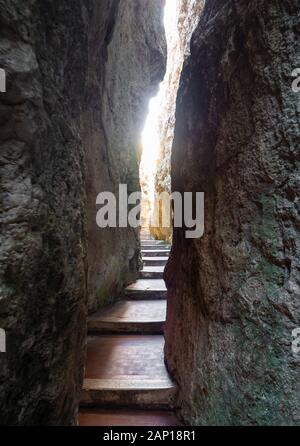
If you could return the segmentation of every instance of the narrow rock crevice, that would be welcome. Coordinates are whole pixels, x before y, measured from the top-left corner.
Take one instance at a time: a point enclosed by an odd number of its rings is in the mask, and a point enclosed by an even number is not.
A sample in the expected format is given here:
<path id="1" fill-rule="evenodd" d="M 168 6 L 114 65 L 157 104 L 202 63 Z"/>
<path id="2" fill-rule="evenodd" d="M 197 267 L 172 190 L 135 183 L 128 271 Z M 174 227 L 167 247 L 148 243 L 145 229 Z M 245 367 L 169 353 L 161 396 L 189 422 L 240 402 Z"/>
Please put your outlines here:
<path id="1" fill-rule="evenodd" d="M 292 347 L 292 332 L 300 327 L 299 114 L 299 95 L 292 86 L 294 69 L 299 67 L 299 0 L 177 0 L 173 26 L 174 36 L 168 41 L 168 60 L 163 18 L 165 4 L 174 6 L 175 0 L 22 0 L 0 0 L 0 69 L 6 72 L 6 92 L 0 92 L 0 223 L 0 346 L 3 350 L 3 329 L 6 336 L 5 353 L 0 352 L 0 425 L 41 425 L 62 426 L 115 424 L 192 425 L 298 425 L 300 418 L 299 354 Z M 204 236 L 187 240 L 184 228 L 152 228 L 145 230 L 114 227 L 98 228 L 96 198 L 100 192 L 113 192 L 118 204 L 120 184 L 126 184 L 129 194 L 148 186 L 149 177 L 139 178 L 142 132 L 151 99 L 160 91 L 165 93 L 159 120 L 159 152 L 154 180 L 156 192 L 205 192 Z"/>

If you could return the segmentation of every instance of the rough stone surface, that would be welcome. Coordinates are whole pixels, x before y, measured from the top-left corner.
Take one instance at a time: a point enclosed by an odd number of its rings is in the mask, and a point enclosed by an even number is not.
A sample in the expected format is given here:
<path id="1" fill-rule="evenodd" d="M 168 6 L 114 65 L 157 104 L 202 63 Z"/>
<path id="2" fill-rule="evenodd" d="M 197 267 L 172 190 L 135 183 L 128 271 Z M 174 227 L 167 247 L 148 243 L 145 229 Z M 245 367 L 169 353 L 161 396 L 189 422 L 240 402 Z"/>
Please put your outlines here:
<path id="1" fill-rule="evenodd" d="M 0 424 L 45 425 L 67 425 L 75 423 L 78 401 L 83 374 L 87 303 L 87 287 L 91 294 L 90 307 L 102 304 L 120 279 L 120 263 L 128 259 L 121 273 L 136 272 L 137 264 L 128 265 L 138 249 L 134 235 L 129 239 L 128 233 L 92 233 L 96 215 L 95 196 L 85 195 L 115 187 L 119 181 L 128 182 L 137 178 L 137 159 L 134 141 L 141 122 L 146 99 L 163 73 L 164 57 L 163 35 L 160 41 L 156 34 L 161 31 L 162 2 L 149 3 L 146 9 L 140 0 L 121 2 L 114 0 L 88 1 L 30 0 L 0 0 L 0 66 L 7 71 L 7 93 L 0 95 L 1 244 L 0 255 L 1 292 L 0 297 L 0 327 L 7 331 L 7 353 L 0 355 Z M 128 97 L 120 99 L 121 90 L 128 90 Z M 122 169 L 116 170 L 115 159 L 122 165 Z M 143 89 L 141 76 L 146 76 Z M 90 245 L 87 251 L 87 233 Z M 126 47 L 133 47 L 125 54 Z M 128 126 L 127 136 L 124 129 Z"/>
<path id="2" fill-rule="evenodd" d="M 187 423 L 203 425 L 293 425 L 300 424 L 300 392 L 299 383 L 300 357 L 291 353 L 292 329 L 300 326 L 299 313 L 300 293 L 299 144 L 299 95 L 292 91 L 292 71 L 299 66 L 299 4 L 297 0 L 221 1 L 208 0 L 192 39 L 190 55 L 184 65 L 177 102 L 175 139 L 172 156 L 172 191 L 205 191 L 205 235 L 199 240 L 185 240 L 184 230 L 174 229 L 173 247 L 166 271 L 168 291 L 167 339 L 166 346 L 167 363 L 179 384 L 182 415 Z"/>
<path id="3" fill-rule="evenodd" d="M 1 228 L 0 271 L 1 275 L 0 326 L 7 331 L 7 354 L 0 354 L 0 424 L 52 424 L 58 421 L 62 424 L 72 424 L 82 375 L 85 329 L 85 258 L 83 148 L 79 132 L 80 114 L 87 64 L 86 51 L 87 41 L 80 3 L 76 1 L 65 2 L 53 1 L 14 1 L 0 1 L 0 64 L 7 72 L 7 93 L 0 95 L 0 110 Z"/>
<path id="4" fill-rule="evenodd" d="M 88 110 L 84 113 L 83 122 L 86 146 L 88 214 L 88 284 L 89 307 L 92 311 L 105 302 L 117 296 L 125 284 L 134 281 L 137 277 L 139 266 L 139 246 L 138 233 L 131 228 L 105 229 L 100 230 L 95 224 L 96 206 L 96 196 L 103 191 L 111 191 L 117 195 L 120 182 L 128 185 L 128 194 L 140 190 L 138 165 L 140 156 L 139 151 L 140 136 L 147 111 L 148 101 L 155 92 L 164 75 L 166 62 L 166 44 L 162 21 L 164 1 L 140 0 L 113 2 L 106 33 L 98 29 L 99 15 L 96 10 L 102 11 L 103 4 L 96 1 L 92 9 L 94 15 L 90 35 L 89 73 L 86 105 Z M 93 42 L 101 40 L 101 45 L 94 46 Z"/>
<path id="5" fill-rule="evenodd" d="M 189 1 L 191 0 L 177 0 L 176 10 L 174 23 L 170 25 L 167 35 L 168 39 L 168 58 L 166 74 L 162 85 L 163 97 L 161 111 L 159 118 L 159 152 L 155 176 L 155 193 L 158 195 L 162 193 L 171 193 L 171 152 L 174 136 L 175 118 L 176 102 L 178 87 L 184 59 L 188 56 L 191 36 L 198 22 L 205 1 L 201 0 Z M 163 227 L 161 219 L 159 225 L 150 228 L 151 233 L 155 238 L 170 241 L 172 237 L 171 227 Z M 160 219 L 164 212 L 168 212 L 169 200 L 161 201 L 156 197 L 154 204 L 154 213 L 159 209 Z"/>

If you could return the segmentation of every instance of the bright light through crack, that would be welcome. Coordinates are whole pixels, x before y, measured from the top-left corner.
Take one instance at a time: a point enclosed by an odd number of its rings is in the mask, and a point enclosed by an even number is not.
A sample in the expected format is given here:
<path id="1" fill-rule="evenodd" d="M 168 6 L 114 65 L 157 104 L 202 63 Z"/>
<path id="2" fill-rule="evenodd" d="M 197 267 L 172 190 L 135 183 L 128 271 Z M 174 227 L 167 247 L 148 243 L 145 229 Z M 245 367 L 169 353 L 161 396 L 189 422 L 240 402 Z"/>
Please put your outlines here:
<path id="1" fill-rule="evenodd" d="M 155 188 L 155 175 L 156 167 L 159 151 L 159 118 L 165 98 L 165 92 L 164 83 L 162 82 L 159 87 L 158 95 L 151 99 L 149 103 L 149 111 L 142 134 L 142 153 L 140 169 L 140 174 L 141 180 L 143 201 L 142 206 L 142 215 L 143 213 L 143 206 L 148 206 L 144 203 L 148 202 L 150 207 L 153 205 Z M 178 34 L 176 13 L 177 9 L 177 0 L 166 0 L 166 4 L 164 14 L 164 24 L 168 47 L 170 44 L 172 35 L 177 32 Z"/>

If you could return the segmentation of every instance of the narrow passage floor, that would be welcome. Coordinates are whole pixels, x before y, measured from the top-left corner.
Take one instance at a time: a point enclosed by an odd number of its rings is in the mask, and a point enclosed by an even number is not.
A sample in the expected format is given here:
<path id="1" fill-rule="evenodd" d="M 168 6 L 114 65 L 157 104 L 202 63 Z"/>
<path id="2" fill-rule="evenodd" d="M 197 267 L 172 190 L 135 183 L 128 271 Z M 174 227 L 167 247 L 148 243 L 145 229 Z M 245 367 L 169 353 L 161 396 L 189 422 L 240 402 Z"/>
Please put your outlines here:
<path id="1" fill-rule="evenodd" d="M 168 258 L 170 248 L 162 241 L 153 240 L 149 238 L 141 241 L 144 266 L 140 274 L 140 279 L 135 283 L 127 287 L 125 291 L 125 299 L 101 310 L 90 317 L 88 323 L 88 337 L 86 370 L 79 417 L 79 425 L 84 426 L 175 426 L 179 424 L 171 410 L 176 392 L 176 387 L 169 376 L 164 363 L 164 338 L 163 334 L 166 315 L 166 288 L 162 278 L 163 270 Z"/>

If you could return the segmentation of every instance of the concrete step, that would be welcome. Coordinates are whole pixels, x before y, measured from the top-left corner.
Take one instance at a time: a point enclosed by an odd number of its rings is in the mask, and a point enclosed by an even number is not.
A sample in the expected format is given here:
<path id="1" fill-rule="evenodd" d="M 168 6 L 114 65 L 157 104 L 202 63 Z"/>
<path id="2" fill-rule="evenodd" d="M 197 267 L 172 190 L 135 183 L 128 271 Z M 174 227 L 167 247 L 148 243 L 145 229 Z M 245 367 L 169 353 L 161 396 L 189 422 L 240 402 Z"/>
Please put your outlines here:
<path id="1" fill-rule="evenodd" d="M 170 249 L 166 248 L 165 249 L 161 249 L 157 248 L 158 249 L 143 249 L 141 250 L 143 258 L 144 257 L 155 257 L 160 256 L 164 257 L 169 256 L 170 252 Z"/>
<path id="2" fill-rule="evenodd" d="M 141 333 L 162 334 L 166 317 L 166 300 L 155 300 L 137 301 L 139 300 L 132 301 L 126 300 L 108 306 L 95 313 L 88 318 L 88 333 Z"/>
<path id="3" fill-rule="evenodd" d="M 140 299 L 145 300 L 152 299 L 150 300 L 157 299 L 166 299 L 167 294 L 167 290 L 163 279 L 139 279 L 134 283 L 126 287 L 125 292 L 125 296 L 129 299 Z"/>
<path id="4" fill-rule="evenodd" d="M 119 410 L 115 411 L 103 410 L 88 410 L 81 410 L 78 418 L 79 426 L 181 426 L 175 415 L 169 411 L 156 411 L 134 410 Z"/>
<path id="5" fill-rule="evenodd" d="M 81 399 L 81 407 L 94 406 L 107 409 L 112 408 L 167 409 L 173 408 L 176 392 L 176 387 L 169 376 L 164 363 L 164 337 L 159 335 L 100 335 L 88 337 L 86 370 Z"/>
<path id="6" fill-rule="evenodd" d="M 163 278 L 164 266 L 146 266 L 146 264 L 140 272 L 140 277 L 142 278 L 146 278 L 159 279 Z"/>
<path id="7" fill-rule="evenodd" d="M 168 260 L 168 257 L 162 257 L 158 256 L 160 257 L 144 257 L 142 258 L 144 266 L 165 266 Z"/>

